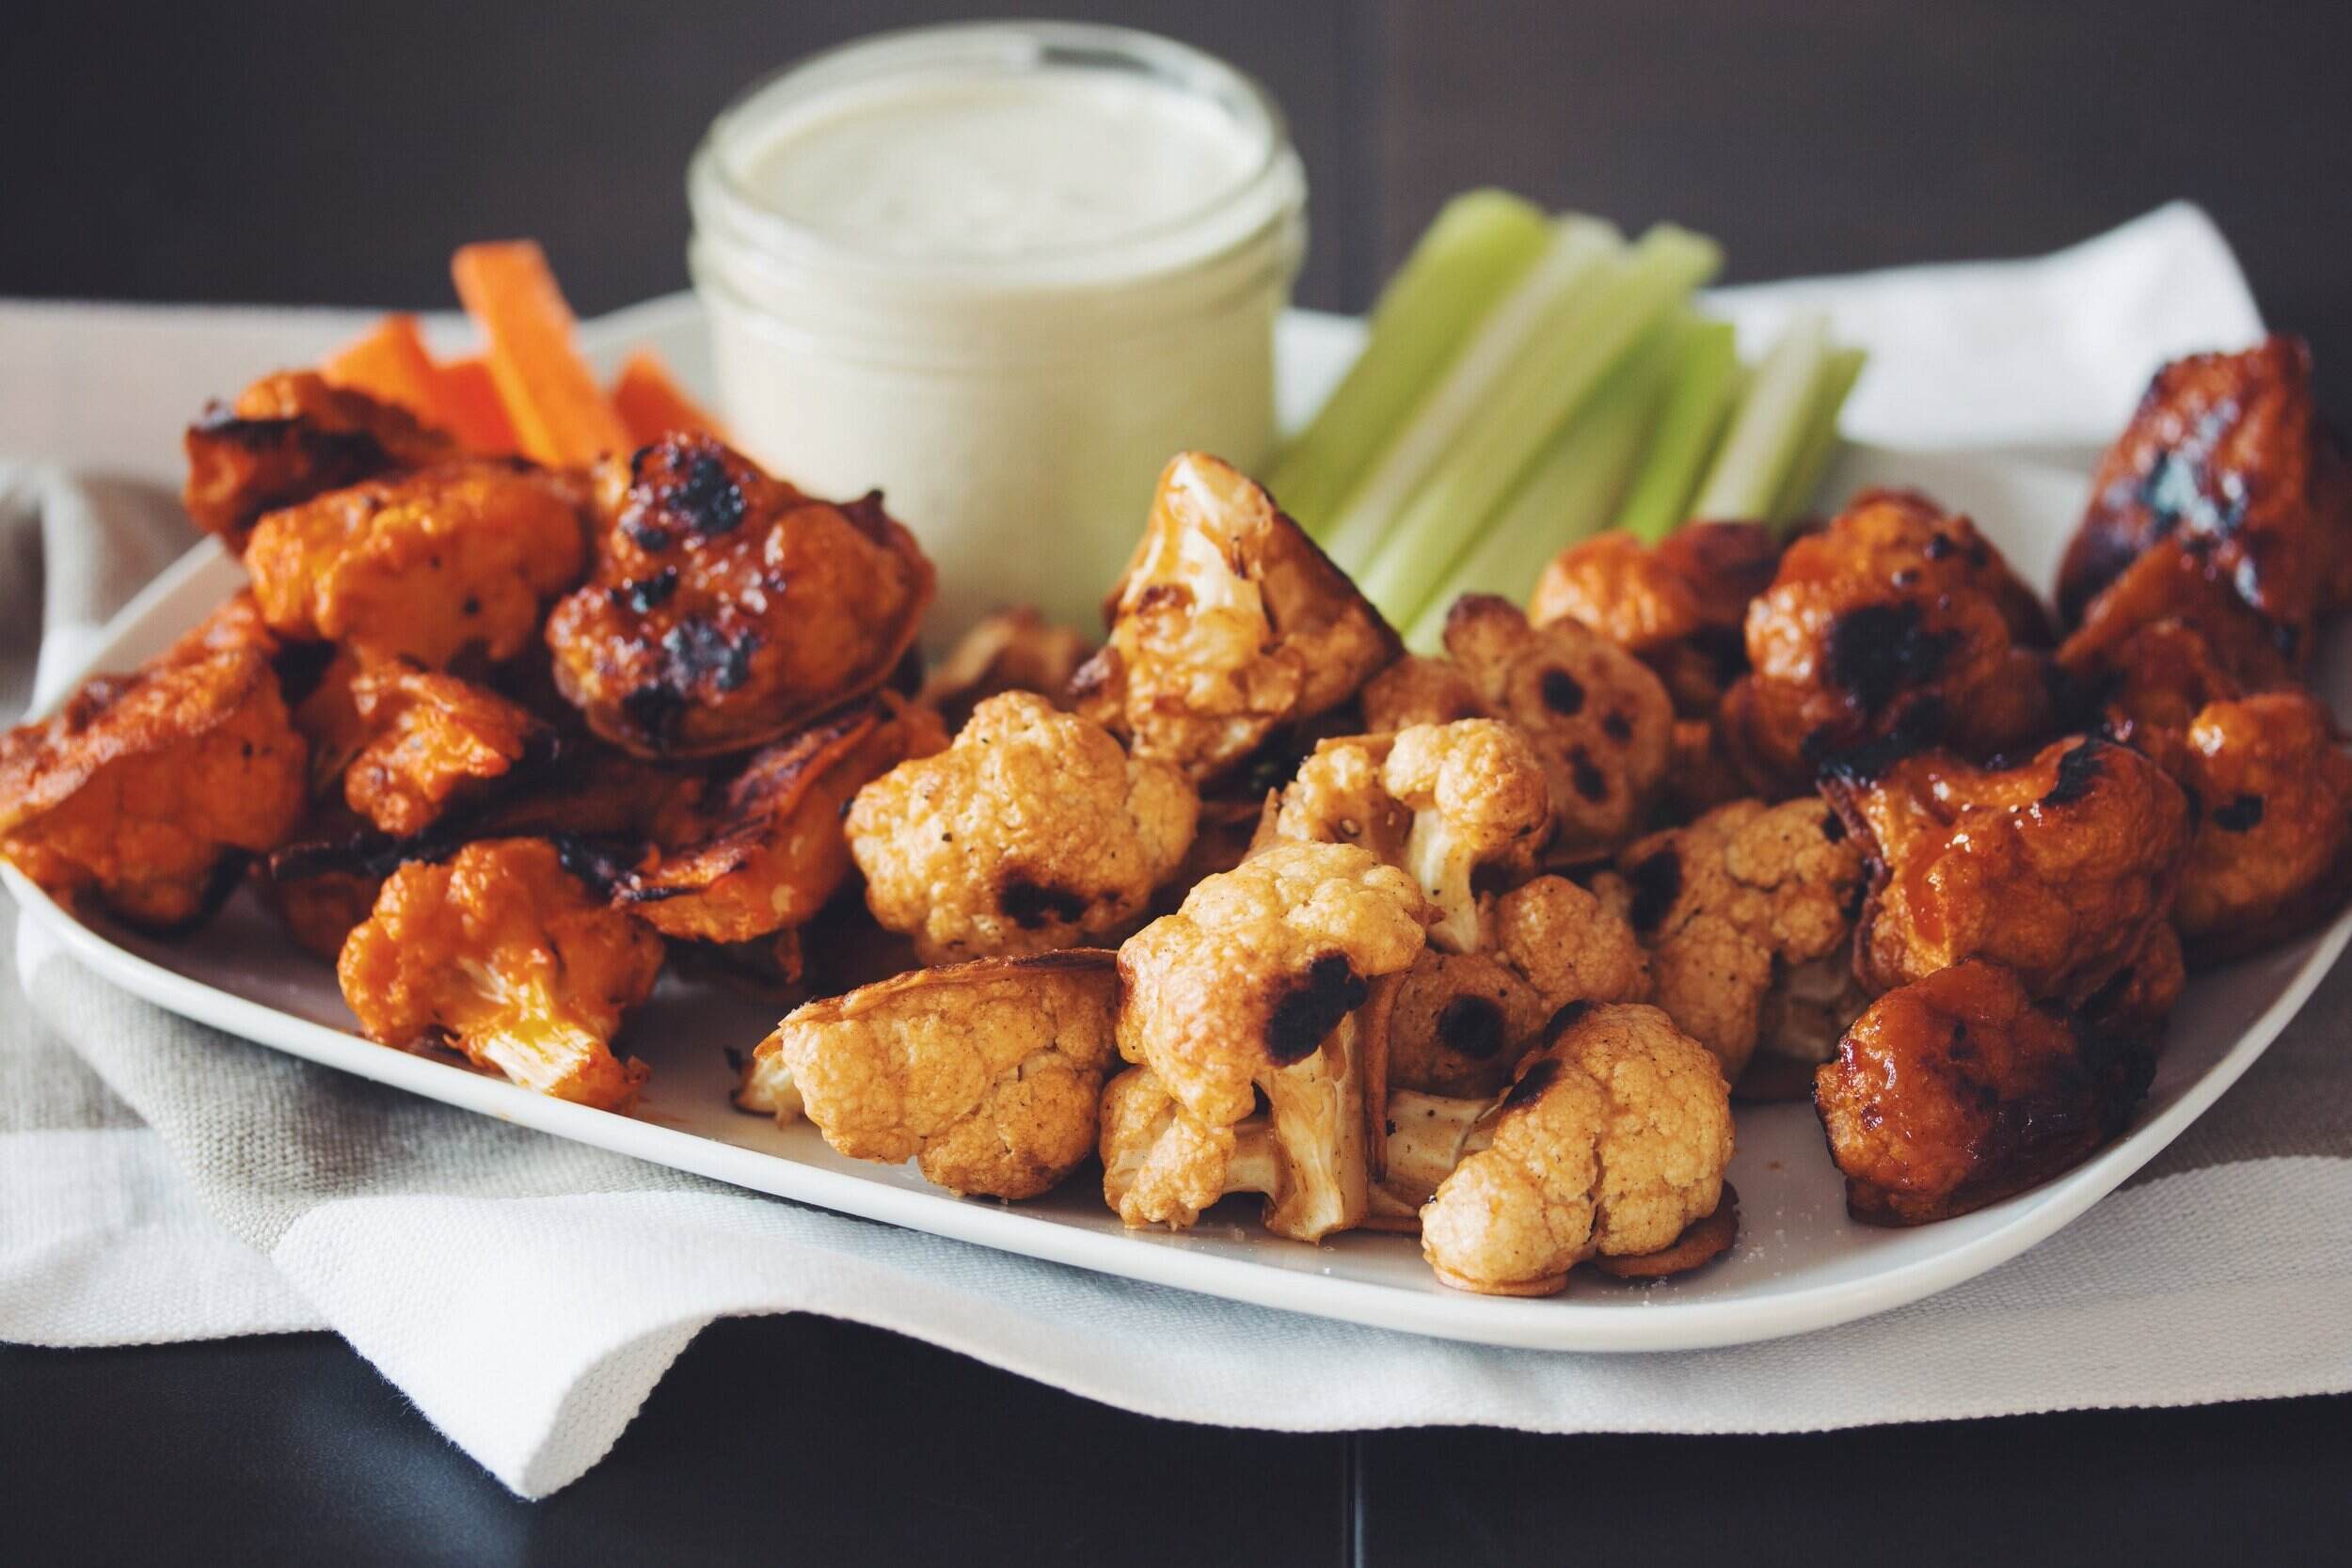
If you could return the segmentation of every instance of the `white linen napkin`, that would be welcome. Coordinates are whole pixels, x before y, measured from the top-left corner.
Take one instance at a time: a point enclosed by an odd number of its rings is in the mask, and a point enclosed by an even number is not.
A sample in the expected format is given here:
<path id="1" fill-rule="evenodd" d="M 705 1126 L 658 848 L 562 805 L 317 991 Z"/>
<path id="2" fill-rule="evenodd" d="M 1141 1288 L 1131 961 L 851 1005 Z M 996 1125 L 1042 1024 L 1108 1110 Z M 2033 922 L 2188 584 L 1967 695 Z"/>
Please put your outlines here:
<path id="1" fill-rule="evenodd" d="M 1109 1403 L 1169 1418 L 1252 1427 L 1326 1430 L 1448 1422 L 1551 1431 L 1768 1432 L 2105 1405 L 2182 1403 L 2352 1389 L 2352 1055 L 2342 1039 L 2352 979 L 2340 972 L 2231 1095 L 2127 1188 L 2019 1260 L 1950 1292 L 1862 1323 L 1774 1343 L 1695 1354 L 1601 1357 L 1494 1350 L 1417 1339 L 1107 1278 L 732 1190 L 405 1096 L 179 1021 L 97 982 L 30 928 L 17 931 L 13 974 L 0 967 L 0 1338 L 49 1344 L 119 1343 L 331 1325 L 445 1432 L 518 1494 L 545 1496 L 595 1465 L 684 1345 L 716 1315 L 806 1310 L 883 1325 Z M 1796 303 L 1823 305 L 1873 356 L 1850 423 L 1889 444 L 2090 443 L 2116 427 L 2154 363 L 2178 351 L 2246 341 L 2261 325 L 2228 248 L 2196 209 L 2177 205 L 2047 261 L 1889 273 L 1724 292 L 1719 303 L 1759 334 Z M 194 406 L 265 365 L 306 361 L 353 330 L 362 315 L 0 305 L 0 454 L 44 463 L 0 473 L 0 715 L 24 698 L 36 618 L 53 681 L 113 609 L 186 540 L 168 504 L 105 473 L 177 482 L 174 431 Z"/>

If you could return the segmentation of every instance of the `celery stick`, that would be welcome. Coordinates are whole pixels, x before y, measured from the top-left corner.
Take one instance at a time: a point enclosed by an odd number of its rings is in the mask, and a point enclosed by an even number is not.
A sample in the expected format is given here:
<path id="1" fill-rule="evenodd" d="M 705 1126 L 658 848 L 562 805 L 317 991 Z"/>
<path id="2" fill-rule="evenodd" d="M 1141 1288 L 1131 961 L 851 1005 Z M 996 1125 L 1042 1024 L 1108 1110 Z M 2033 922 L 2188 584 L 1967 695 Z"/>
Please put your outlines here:
<path id="1" fill-rule="evenodd" d="M 1614 525 L 1654 544 L 1682 522 L 1718 437 L 1737 398 L 1741 375 L 1733 325 L 1709 320 L 1699 325 Z"/>
<path id="2" fill-rule="evenodd" d="M 1490 410 L 1494 392 L 1539 324 L 1569 300 L 1592 290 L 1623 243 L 1613 227 L 1596 219 L 1571 215 L 1556 220 L 1546 251 L 1482 321 L 1473 335 L 1381 453 L 1320 537 L 1327 552 L 1342 569 L 1358 576 L 1373 558 L 1419 484 L 1444 458 L 1468 424 Z"/>
<path id="3" fill-rule="evenodd" d="M 1771 512 L 1770 521 L 1781 528 L 1804 516 L 1832 458 L 1839 445 L 1839 413 L 1864 366 L 1867 356 L 1859 349 L 1834 350 L 1808 420 L 1808 432 Z"/>
<path id="4" fill-rule="evenodd" d="M 1358 585 L 1393 624 L 1411 624 L 1455 565 L 1482 538 L 1501 500 L 1509 494 L 1561 427 L 1589 403 L 1597 387 L 1641 334 L 1684 299 L 1717 268 L 1721 253 L 1713 242 L 1671 225 L 1649 230 L 1587 297 L 1572 298 L 1548 316 L 1484 401 L 1478 420 L 1462 431 L 1406 506 Z"/>
<path id="5" fill-rule="evenodd" d="M 1589 406 L 1548 450 L 1504 506 L 1486 534 L 1446 579 L 1406 635 L 1414 652 L 1439 651 L 1445 616 L 1460 594 L 1485 592 L 1522 601 L 1554 553 L 1608 527 L 1642 460 L 1645 442 L 1661 415 L 1671 384 L 1696 347 L 1704 325 L 1686 315 L 1654 327 L 1607 377 Z"/>
<path id="6" fill-rule="evenodd" d="M 1551 225 L 1541 208 L 1502 191 L 1481 188 L 1456 197 L 1441 210 L 1386 288 L 1372 316 L 1367 346 L 1308 427 L 1281 453 L 1267 475 L 1266 485 L 1287 512 L 1313 531 L 1343 504 L 1348 491 L 1467 339 L 1478 319 L 1534 264 L 1551 236 Z"/>
<path id="7" fill-rule="evenodd" d="M 1692 519 L 1765 521 L 1806 434 L 1817 388 L 1830 359 L 1826 320 L 1817 312 L 1792 321 L 1765 356 L 1731 421 L 1690 511 Z"/>

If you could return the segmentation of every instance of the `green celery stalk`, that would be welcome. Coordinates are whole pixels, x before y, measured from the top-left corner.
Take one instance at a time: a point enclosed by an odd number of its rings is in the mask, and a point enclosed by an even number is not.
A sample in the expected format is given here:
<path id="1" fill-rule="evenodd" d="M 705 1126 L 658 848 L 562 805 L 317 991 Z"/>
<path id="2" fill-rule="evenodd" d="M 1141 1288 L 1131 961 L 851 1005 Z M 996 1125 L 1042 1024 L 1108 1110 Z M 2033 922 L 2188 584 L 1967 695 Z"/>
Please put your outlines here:
<path id="1" fill-rule="evenodd" d="M 1830 359 L 1826 319 L 1816 312 L 1791 322 L 1758 366 L 1691 506 L 1692 520 L 1767 520 L 1806 435 L 1818 389 Z"/>
<path id="2" fill-rule="evenodd" d="M 1441 210 L 1386 288 L 1373 313 L 1366 348 L 1309 425 L 1279 456 L 1266 477 L 1267 487 L 1286 511 L 1312 532 L 1338 512 L 1350 489 L 1433 384 L 1479 320 L 1537 260 L 1551 236 L 1551 224 L 1541 209 L 1503 191 L 1481 188 L 1455 197 Z"/>
<path id="3" fill-rule="evenodd" d="M 1770 522 L 1782 529 L 1804 516 L 1833 456 L 1840 445 L 1839 414 L 1866 362 L 1867 355 L 1859 349 L 1834 350 L 1808 419 L 1808 431 L 1771 511 Z"/>
<path id="4" fill-rule="evenodd" d="M 1739 395 L 1741 378 L 1734 327 L 1727 322 L 1701 322 L 1659 419 L 1655 432 L 1614 524 L 1655 545 L 1682 521 L 1724 424 Z"/>
<path id="5" fill-rule="evenodd" d="M 1410 626 L 1455 566 L 1482 539 L 1498 507 L 1564 425 L 1590 402 L 1597 388 L 1640 336 L 1712 275 L 1721 261 L 1715 243 L 1669 224 L 1647 231 L 1596 289 L 1550 312 L 1484 401 L 1477 420 L 1464 429 L 1406 506 L 1377 555 L 1357 580 L 1363 593 L 1394 624 Z"/>
<path id="6" fill-rule="evenodd" d="M 1439 652 L 1445 618 L 1454 603 L 1465 593 L 1493 593 L 1522 601 L 1555 553 L 1607 528 L 1642 463 L 1645 441 L 1660 420 L 1671 386 L 1700 343 L 1706 325 L 1683 314 L 1653 327 L 1608 376 L 1587 407 L 1540 458 L 1485 534 L 1444 582 L 1406 633 L 1408 645 L 1416 652 Z"/>
<path id="7" fill-rule="evenodd" d="M 1495 390 L 1537 326 L 1565 304 L 1594 291 L 1623 242 L 1613 227 L 1596 219 L 1570 215 L 1555 220 L 1546 250 L 1500 303 L 1490 309 L 1438 383 L 1380 453 L 1338 515 L 1328 521 L 1320 540 L 1334 562 L 1352 576 L 1359 576 L 1373 559 L 1417 488 L 1456 443 L 1466 427 L 1492 408 Z"/>

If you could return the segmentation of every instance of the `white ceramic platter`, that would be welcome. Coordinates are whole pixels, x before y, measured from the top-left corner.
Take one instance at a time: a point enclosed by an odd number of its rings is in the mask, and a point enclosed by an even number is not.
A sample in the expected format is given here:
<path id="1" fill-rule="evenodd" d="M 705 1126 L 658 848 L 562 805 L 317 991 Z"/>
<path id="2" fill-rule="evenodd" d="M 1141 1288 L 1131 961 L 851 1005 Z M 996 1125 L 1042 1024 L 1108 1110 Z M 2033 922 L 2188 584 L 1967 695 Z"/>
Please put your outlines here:
<path id="1" fill-rule="evenodd" d="M 772 1013 L 741 998 L 669 980 L 628 1026 L 622 1044 L 654 1069 L 641 1110 L 628 1118 L 541 1098 L 447 1061 L 382 1048 L 355 1036 L 330 971 L 295 950 L 246 895 L 194 938 L 169 945 L 80 923 L 8 868 L 4 879 L 26 913 L 103 977 L 159 1006 L 262 1044 L 473 1111 L 758 1191 L 973 1243 L 1131 1278 L 1394 1330 L 1504 1345 L 1589 1352 L 1663 1351 L 1746 1342 L 1835 1325 L 1920 1298 L 1999 1265 L 2078 1216 L 2170 1142 L 2253 1062 L 2302 1003 L 2352 936 L 2352 916 L 2296 944 L 2195 980 L 2177 1016 L 2155 1085 L 2130 1135 L 2058 1180 L 1974 1214 L 1915 1230 L 1879 1230 L 1851 1223 L 1813 1112 L 1802 1104 L 1743 1109 L 1731 1177 L 1742 1196 L 1742 1237 L 1730 1255 L 1687 1277 L 1642 1289 L 1578 1271 L 1565 1295 L 1534 1302 L 1466 1296 L 1438 1286 L 1409 1239 L 1360 1232 L 1312 1247 L 1264 1237 L 1239 1203 L 1224 1205 L 1185 1236 L 1125 1232 L 1084 1176 L 1046 1200 L 1017 1206 L 954 1198 L 902 1169 L 838 1158 L 806 1124 L 786 1131 L 729 1108 L 726 1049 L 749 1050 L 773 1022 Z M 1862 451 L 1848 455 L 1832 493 L 1867 483 L 1912 483 L 1971 513 L 2029 578 L 2046 583 L 2081 499 L 2082 478 L 2062 468 L 2013 462 Z M 177 564 L 123 611 L 92 662 L 92 670 L 126 669 L 163 647 L 238 585 L 240 569 L 208 544 Z M 707 363 L 700 318 L 690 301 L 673 299 L 609 318 L 588 329 L 591 350 L 609 361 L 636 342 L 654 341 L 691 382 Z M 1355 344 L 1354 324 L 1300 315 L 1284 324 L 1285 407 L 1310 407 Z M 2330 659 L 2325 687 L 2339 702 L 2352 688 L 2342 660 Z"/>

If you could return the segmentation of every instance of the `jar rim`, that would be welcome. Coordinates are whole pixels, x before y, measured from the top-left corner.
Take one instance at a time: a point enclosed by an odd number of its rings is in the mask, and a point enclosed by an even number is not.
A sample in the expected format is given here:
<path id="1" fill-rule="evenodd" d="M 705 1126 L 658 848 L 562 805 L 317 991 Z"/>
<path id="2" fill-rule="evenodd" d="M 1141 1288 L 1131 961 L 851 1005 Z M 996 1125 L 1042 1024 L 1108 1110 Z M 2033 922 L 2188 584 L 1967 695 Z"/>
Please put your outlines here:
<path id="1" fill-rule="evenodd" d="M 1251 76 L 1205 51 L 1151 32 L 1102 24 L 1041 21 L 953 23 L 889 30 L 814 52 L 766 74 L 735 97 L 713 120 L 690 162 L 688 186 L 697 229 L 734 230 L 772 261 L 816 266 L 851 266 L 869 274 L 981 287 L 1001 283 L 1029 283 L 1131 255 L 1138 275 L 1196 262 L 1202 250 L 1182 245 L 1188 236 L 1210 232 L 1209 250 L 1225 248 L 1214 231 L 1241 214 L 1251 231 L 1303 201 L 1304 190 L 1286 120 L 1273 96 Z M 864 245 L 781 211 L 749 188 L 726 156 L 731 141 L 749 126 L 840 89 L 955 67 L 1004 78 L 1056 70 L 1130 72 L 1225 109 L 1253 147 L 1244 169 L 1185 210 L 1110 233 L 999 254 L 924 256 Z M 1248 198 L 1262 189 L 1273 212 L 1248 220 Z M 1156 266 L 1147 260 L 1162 249 L 1171 253 Z"/>

